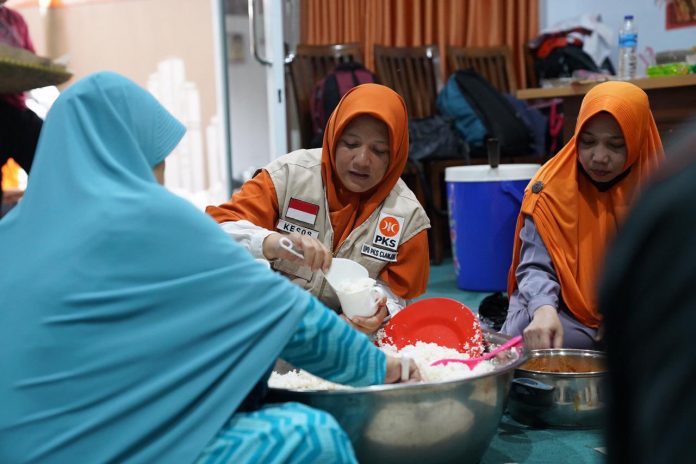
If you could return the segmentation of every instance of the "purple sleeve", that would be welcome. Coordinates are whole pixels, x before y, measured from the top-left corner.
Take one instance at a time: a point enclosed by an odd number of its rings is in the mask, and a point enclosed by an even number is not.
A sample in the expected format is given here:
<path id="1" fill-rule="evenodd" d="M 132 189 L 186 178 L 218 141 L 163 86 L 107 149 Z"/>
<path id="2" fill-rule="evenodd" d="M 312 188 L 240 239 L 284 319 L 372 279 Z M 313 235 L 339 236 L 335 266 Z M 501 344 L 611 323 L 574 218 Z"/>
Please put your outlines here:
<path id="1" fill-rule="evenodd" d="M 520 232 L 521 245 L 520 256 L 520 262 L 516 270 L 516 277 L 520 302 L 528 311 L 530 318 L 534 315 L 535 310 L 544 305 L 550 305 L 558 309 L 559 301 L 560 285 L 550 256 L 537 230 L 532 218 L 527 216 Z"/>

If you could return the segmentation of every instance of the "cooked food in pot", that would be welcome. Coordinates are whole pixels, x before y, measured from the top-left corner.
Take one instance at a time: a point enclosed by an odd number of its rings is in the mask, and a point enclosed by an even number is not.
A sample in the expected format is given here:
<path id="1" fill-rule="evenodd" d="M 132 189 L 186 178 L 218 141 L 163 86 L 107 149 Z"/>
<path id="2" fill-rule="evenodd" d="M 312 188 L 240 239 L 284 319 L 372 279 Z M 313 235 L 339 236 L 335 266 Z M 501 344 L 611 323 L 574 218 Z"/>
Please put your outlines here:
<path id="1" fill-rule="evenodd" d="M 537 356 L 532 358 L 519 369 L 536 372 L 555 373 L 577 373 L 604 372 L 606 369 L 603 359 L 594 357 L 580 356 Z"/>

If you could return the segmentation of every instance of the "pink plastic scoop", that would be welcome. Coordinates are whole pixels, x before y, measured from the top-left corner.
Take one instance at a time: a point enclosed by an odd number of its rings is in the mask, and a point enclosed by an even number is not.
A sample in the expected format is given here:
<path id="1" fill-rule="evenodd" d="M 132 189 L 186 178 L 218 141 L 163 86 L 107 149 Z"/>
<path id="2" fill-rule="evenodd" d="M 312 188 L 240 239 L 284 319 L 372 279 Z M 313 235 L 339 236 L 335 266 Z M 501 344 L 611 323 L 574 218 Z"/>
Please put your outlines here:
<path id="1" fill-rule="evenodd" d="M 517 345 L 523 340 L 522 336 L 516 336 L 511 339 L 490 352 L 486 353 L 480 357 L 467 359 L 449 358 L 441 359 L 431 363 L 431 366 L 446 365 L 451 362 L 457 362 L 466 364 L 471 370 L 480 362 L 490 359 L 499 353 Z"/>

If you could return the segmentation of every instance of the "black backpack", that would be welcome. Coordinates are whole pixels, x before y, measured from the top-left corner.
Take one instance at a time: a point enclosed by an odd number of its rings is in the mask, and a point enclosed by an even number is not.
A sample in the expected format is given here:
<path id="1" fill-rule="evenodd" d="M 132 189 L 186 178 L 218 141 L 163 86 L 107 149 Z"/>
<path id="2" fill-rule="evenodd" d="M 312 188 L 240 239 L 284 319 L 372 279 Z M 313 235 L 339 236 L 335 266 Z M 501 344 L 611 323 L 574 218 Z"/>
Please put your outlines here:
<path id="1" fill-rule="evenodd" d="M 361 84 L 378 82 L 377 77 L 360 63 L 354 62 L 340 63 L 326 76 L 315 84 L 310 95 L 310 111 L 313 128 L 313 135 L 310 148 L 322 146 L 324 130 L 330 116 L 342 97 L 352 88 Z"/>
<path id="2" fill-rule="evenodd" d="M 546 79 L 564 77 L 571 77 L 574 70 L 586 70 L 592 72 L 601 72 L 599 68 L 590 55 L 583 51 L 580 46 L 572 45 L 565 45 L 567 46 L 554 48 L 546 57 L 542 58 L 535 57 L 535 68 L 538 79 Z"/>
<path id="3" fill-rule="evenodd" d="M 523 120 L 517 109 L 509 102 L 505 96 L 496 89 L 484 78 L 472 69 L 456 70 L 455 78 L 463 95 L 482 121 L 487 131 L 486 138 L 497 138 L 500 145 L 500 153 L 505 156 L 526 155 L 535 154 L 532 133 Z"/>

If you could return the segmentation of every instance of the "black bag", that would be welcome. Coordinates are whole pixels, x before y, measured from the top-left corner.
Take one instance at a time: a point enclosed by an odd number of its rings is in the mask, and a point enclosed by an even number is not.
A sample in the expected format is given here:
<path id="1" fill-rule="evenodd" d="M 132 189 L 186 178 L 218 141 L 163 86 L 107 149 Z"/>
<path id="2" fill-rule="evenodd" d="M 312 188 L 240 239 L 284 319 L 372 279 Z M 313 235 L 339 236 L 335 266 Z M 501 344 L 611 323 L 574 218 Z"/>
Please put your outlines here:
<path id="1" fill-rule="evenodd" d="M 562 47 L 558 47 L 554 49 L 545 58 L 535 58 L 535 68 L 538 79 L 546 79 L 564 77 L 571 77 L 574 70 L 586 70 L 592 72 L 601 72 L 591 56 L 582 50 L 581 46 L 570 45 Z"/>
<path id="2" fill-rule="evenodd" d="M 352 88 L 361 84 L 378 82 L 376 75 L 357 62 L 345 62 L 338 65 L 322 79 L 315 84 L 310 95 L 310 110 L 313 127 L 313 135 L 310 149 L 322 146 L 324 130 L 330 116 L 342 97 Z"/>
<path id="3" fill-rule="evenodd" d="M 467 100 L 477 113 L 487 129 L 487 138 L 495 138 L 499 140 L 501 154 L 507 156 L 534 154 L 533 137 L 517 110 L 511 103 L 484 78 L 472 69 L 455 71 L 455 77 L 461 91 Z"/>
<path id="4" fill-rule="evenodd" d="M 439 115 L 435 115 L 430 117 L 418 119 L 411 119 L 408 126 L 409 134 L 409 158 L 415 161 L 421 161 L 429 159 L 442 158 L 456 158 L 469 159 L 469 152 L 468 145 L 459 135 L 454 127 L 451 119 L 447 119 Z"/>
<path id="5" fill-rule="evenodd" d="M 500 331 L 506 319 L 509 305 L 509 298 L 500 292 L 496 292 L 484 298 L 480 303 L 478 312 L 481 324 L 495 331 Z"/>

